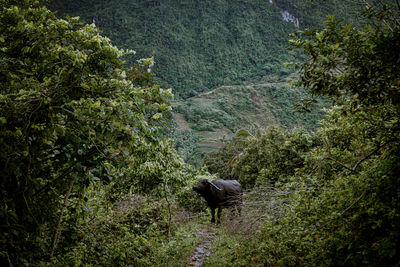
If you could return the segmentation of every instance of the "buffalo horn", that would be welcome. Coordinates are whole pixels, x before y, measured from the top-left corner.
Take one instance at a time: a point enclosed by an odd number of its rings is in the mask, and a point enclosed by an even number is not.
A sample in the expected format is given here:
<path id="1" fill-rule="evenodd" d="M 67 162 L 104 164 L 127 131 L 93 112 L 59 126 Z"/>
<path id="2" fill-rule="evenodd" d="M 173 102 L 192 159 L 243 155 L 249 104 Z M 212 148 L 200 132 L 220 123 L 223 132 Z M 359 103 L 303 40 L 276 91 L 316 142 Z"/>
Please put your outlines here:
<path id="1" fill-rule="evenodd" d="M 208 181 L 208 183 L 218 190 L 221 191 L 223 190 L 220 188 L 212 182 Z"/>

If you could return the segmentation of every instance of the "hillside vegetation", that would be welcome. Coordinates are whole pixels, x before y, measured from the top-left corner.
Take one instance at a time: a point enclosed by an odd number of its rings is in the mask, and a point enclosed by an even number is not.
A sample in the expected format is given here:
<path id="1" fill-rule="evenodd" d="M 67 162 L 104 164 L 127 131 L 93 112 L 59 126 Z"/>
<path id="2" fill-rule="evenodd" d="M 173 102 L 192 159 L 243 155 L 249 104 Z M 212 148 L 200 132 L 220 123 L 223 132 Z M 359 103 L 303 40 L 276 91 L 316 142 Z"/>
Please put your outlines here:
<path id="1" fill-rule="evenodd" d="M 292 42 L 293 47 L 300 48 L 309 59 L 303 64 L 298 84 L 308 88 L 312 94 L 327 96 L 336 104 L 329 112 L 316 133 L 311 135 L 303 131 L 287 131 L 277 128 L 260 129 L 254 135 L 244 130 L 238 132 L 233 140 L 218 151 L 209 154 L 205 160 L 210 171 L 226 179 L 238 179 L 247 190 L 247 205 L 253 210 L 259 208 L 244 219 L 246 223 L 225 234 L 226 238 L 218 242 L 214 257 L 210 257 L 209 266 L 225 265 L 282 266 L 398 266 L 400 262 L 398 246 L 400 224 L 399 201 L 399 115 L 400 94 L 398 65 L 400 56 L 397 50 L 400 46 L 400 6 L 385 5 L 377 7 L 367 5 L 366 10 L 372 26 L 359 30 L 337 22 L 332 16 L 327 20 L 325 29 L 321 31 L 307 31 L 300 34 Z M 260 220 L 258 231 L 248 231 Z"/>
<path id="2" fill-rule="evenodd" d="M 76 1 L 52 0 L 49 7 L 61 15 L 78 16 L 87 23 L 95 23 L 118 47 L 136 50 L 136 56 L 128 58 L 129 64 L 133 64 L 135 59 L 155 57 L 154 71 L 157 75 L 161 85 L 165 88 L 172 88 L 176 97 L 186 98 L 222 85 L 236 84 L 253 79 L 257 81 L 266 75 L 280 72 L 283 68 L 283 61 L 293 61 L 297 55 L 287 51 L 287 34 L 296 30 L 295 23 L 284 21 L 281 13 L 284 9 L 299 19 L 300 28 L 321 26 L 327 15 L 334 11 L 341 20 L 359 22 L 359 10 L 362 6 L 343 0 L 330 0 L 322 2 L 296 1 L 292 0 L 278 1 L 259 0 L 251 1 L 239 1 L 219 0 L 215 1 L 141 0 L 96 1 L 92 0 Z"/>
<path id="3" fill-rule="evenodd" d="M 237 131 L 244 128 L 254 133 L 258 128 L 263 128 L 274 125 L 289 129 L 304 129 L 310 131 L 315 130 L 324 113 L 323 107 L 328 106 L 326 101 L 314 108 L 308 113 L 302 113 L 296 112 L 295 105 L 303 98 L 308 97 L 306 91 L 287 85 L 296 76 L 266 76 L 261 82 L 230 86 L 222 86 L 211 91 L 189 98 L 184 101 L 174 101 L 174 113 L 184 115 L 175 122 L 179 125 L 183 124 L 187 127 L 179 127 L 175 133 L 175 138 L 179 138 L 182 134 L 186 135 L 191 132 L 199 138 L 189 140 L 196 141 L 197 147 L 189 154 L 185 149 L 185 145 L 178 142 L 176 147 L 184 153 L 184 158 L 193 164 L 199 164 L 203 155 L 220 147 L 232 139 Z"/>
<path id="4" fill-rule="evenodd" d="M 293 106 L 306 96 L 305 91 L 292 88 L 285 84 L 293 70 L 284 67 L 285 62 L 301 62 L 301 55 L 296 51 L 287 50 L 289 34 L 299 29 L 321 27 L 328 14 L 334 12 L 341 21 L 354 22 L 359 26 L 364 20 L 360 13 L 361 5 L 348 1 L 341 0 L 315 1 L 295 1 L 291 0 L 273 1 L 260 0 L 254 1 L 179 1 L 175 0 L 161 1 L 151 1 L 147 0 L 133 1 L 122 0 L 116 1 L 69 1 L 53 0 L 49 6 L 61 15 L 78 16 L 87 23 L 95 23 L 118 47 L 134 49 L 136 53 L 125 58 L 130 66 L 134 64 L 136 59 L 154 57 L 155 65 L 151 68 L 157 75 L 156 79 L 163 88 L 172 88 L 175 98 L 175 117 L 183 114 L 184 118 L 175 122 L 189 125 L 189 129 L 183 131 L 181 126 L 172 136 L 177 140 L 176 147 L 186 161 L 198 166 L 202 164 L 203 155 L 221 146 L 223 138 L 228 139 L 240 128 L 247 128 L 255 126 L 264 127 L 275 125 L 290 129 L 299 128 L 315 130 L 322 116 L 321 105 L 317 107 L 312 115 L 304 116 L 294 114 Z"/>
<path id="5" fill-rule="evenodd" d="M 171 141 L 163 137 L 162 132 L 170 117 L 172 93 L 158 85 L 147 70 L 152 63 L 150 59 L 139 60 L 133 68 L 127 68 L 121 58 L 133 51 L 123 51 L 111 45 L 109 39 L 100 35 L 99 30 L 93 25 L 83 25 L 77 18 L 61 19 L 35 1 L 0 1 L 0 83 L 1 87 L 0 104 L 0 170 L 1 174 L 0 187 L 0 262 L 7 266 L 37 265 L 60 266 L 90 264 L 96 265 L 145 264 L 152 261 L 149 252 L 154 247 L 160 247 L 176 233 L 176 227 L 172 227 L 171 206 L 177 207 L 178 198 L 171 195 L 189 194 L 192 182 L 200 173 L 184 163 L 174 149 Z"/>
<path id="6" fill-rule="evenodd" d="M 352 27 L 330 16 L 319 30 L 307 30 L 295 33 L 290 41 L 291 47 L 303 55 L 304 61 L 299 64 L 295 86 L 284 90 L 273 90 L 274 86 L 283 88 L 286 75 L 278 74 L 278 80 L 266 78 L 264 85 L 249 83 L 234 87 L 227 85 L 191 98 L 191 105 L 174 104 L 183 110 L 199 105 L 206 106 L 207 129 L 234 132 L 233 124 L 217 119 L 234 113 L 240 123 L 253 115 L 256 121 L 273 120 L 283 124 L 295 123 L 298 115 L 276 115 L 262 103 L 276 94 L 282 96 L 277 103 L 290 98 L 294 89 L 301 98 L 306 91 L 313 97 L 300 102 L 298 108 L 306 112 L 322 97 L 332 105 L 316 131 L 269 126 L 263 127 L 252 125 L 236 131 L 231 139 L 222 140 L 221 147 L 204 157 L 206 165 L 198 170 L 183 161 L 173 142 L 189 143 L 191 152 L 197 140 L 184 116 L 173 112 L 171 90 L 160 87 L 151 70 L 153 58 L 143 58 L 128 66 L 123 60 L 134 51 L 119 49 L 92 24 L 83 24 L 76 18 L 61 19 L 35 0 L 8 0 L 0 3 L 0 263 L 5 266 L 183 266 L 187 265 L 220 266 L 399 266 L 400 214 L 400 53 L 400 3 L 385 4 L 363 1 L 364 14 L 369 26 L 361 28 Z M 221 224 L 210 224 L 205 201 L 191 189 L 200 180 L 217 178 L 237 179 L 244 189 L 242 215 L 232 218 L 224 208 Z M 184 133 L 174 140 L 168 138 L 176 127 Z M 232 96 L 244 98 L 245 105 L 234 103 Z M 258 116 L 257 108 L 269 116 Z M 237 89 L 227 95 L 224 90 Z"/>

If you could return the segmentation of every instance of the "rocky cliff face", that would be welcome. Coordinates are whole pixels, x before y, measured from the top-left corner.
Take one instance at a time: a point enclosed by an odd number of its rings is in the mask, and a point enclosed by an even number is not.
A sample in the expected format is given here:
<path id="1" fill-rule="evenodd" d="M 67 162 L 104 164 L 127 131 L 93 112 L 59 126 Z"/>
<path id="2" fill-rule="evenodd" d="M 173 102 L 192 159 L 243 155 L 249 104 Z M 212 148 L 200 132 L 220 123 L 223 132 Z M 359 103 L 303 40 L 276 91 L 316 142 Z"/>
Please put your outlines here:
<path id="1" fill-rule="evenodd" d="M 282 18 L 284 21 L 293 23 L 296 28 L 298 28 L 300 27 L 299 20 L 296 16 L 292 15 L 289 11 L 282 9 L 280 11 L 282 15 Z M 269 0 L 270 4 L 275 5 L 275 2 L 273 0 Z"/>

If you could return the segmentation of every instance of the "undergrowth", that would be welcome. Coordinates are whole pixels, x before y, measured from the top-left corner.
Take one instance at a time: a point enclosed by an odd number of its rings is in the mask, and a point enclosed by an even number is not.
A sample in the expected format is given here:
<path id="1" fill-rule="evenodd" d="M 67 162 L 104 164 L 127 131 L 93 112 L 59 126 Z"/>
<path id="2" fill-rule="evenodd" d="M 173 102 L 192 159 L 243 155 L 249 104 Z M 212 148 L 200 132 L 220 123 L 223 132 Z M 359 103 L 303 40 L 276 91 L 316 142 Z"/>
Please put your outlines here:
<path id="1" fill-rule="evenodd" d="M 180 208 L 174 199 L 170 199 L 172 207 L 171 212 L 171 224 L 169 224 L 169 215 L 166 200 L 155 196 L 129 193 L 113 204 L 107 200 L 107 194 L 97 188 L 92 188 L 86 207 L 87 211 L 85 219 L 77 233 L 78 242 L 73 246 L 62 251 L 55 255 L 50 262 L 41 261 L 38 265 L 45 266 L 78 266 L 82 265 L 101 266 L 184 266 L 195 248 L 199 243 L 199 239 L 196 233 L 201 227 L 201 218 L 190 211 Z"/>

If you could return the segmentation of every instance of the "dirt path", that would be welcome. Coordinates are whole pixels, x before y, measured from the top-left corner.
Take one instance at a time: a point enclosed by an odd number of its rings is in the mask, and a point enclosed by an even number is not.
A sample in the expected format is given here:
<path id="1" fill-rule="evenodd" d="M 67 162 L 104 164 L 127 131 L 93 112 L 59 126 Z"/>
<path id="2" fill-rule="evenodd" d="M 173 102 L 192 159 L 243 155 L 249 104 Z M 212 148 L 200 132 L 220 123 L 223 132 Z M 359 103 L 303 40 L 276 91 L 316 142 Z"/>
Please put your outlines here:
<path id="1" fill-rule="evenodd" d="M 193 266 L 197 267 L 202 266 L 204 262 L 211 254 L 212 243 L 215 237 L 215 235 L 214 231 L 210 227 L 206 227 L 206 229 L 201 230 L 197 232 L 197 234 L 200 238 L 201 242 L 200 244 L 195 250 L 189 261 L 188 267 L 189 266 Z"/>

